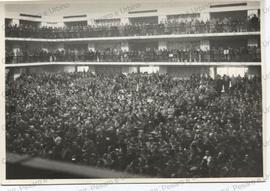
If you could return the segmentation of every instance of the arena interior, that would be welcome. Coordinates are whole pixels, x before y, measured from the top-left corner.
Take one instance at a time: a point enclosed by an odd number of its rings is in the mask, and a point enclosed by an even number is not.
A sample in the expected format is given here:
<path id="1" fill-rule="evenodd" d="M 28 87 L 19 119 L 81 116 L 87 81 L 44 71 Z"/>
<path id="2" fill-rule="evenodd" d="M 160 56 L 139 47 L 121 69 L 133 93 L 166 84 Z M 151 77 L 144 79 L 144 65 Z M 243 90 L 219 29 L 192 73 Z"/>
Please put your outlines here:
<path id="1" fill-rule="evenodd" d="M 78 178 L 139 177 L 170 178 L 261 177 L 263 173 L 262 150 L 262 97 L 261 74 L 260 2 L 252 1 L 237 2 L 225 1 L 160 1 L 93 1 L 86 3 L 53 3 L 49 4 L 44 2 L 10 3 L 5 5 L 5 52 L 6 90 L 6 149 L 8 158 L 6 172 L 8 179 L 47 178 Z"/>

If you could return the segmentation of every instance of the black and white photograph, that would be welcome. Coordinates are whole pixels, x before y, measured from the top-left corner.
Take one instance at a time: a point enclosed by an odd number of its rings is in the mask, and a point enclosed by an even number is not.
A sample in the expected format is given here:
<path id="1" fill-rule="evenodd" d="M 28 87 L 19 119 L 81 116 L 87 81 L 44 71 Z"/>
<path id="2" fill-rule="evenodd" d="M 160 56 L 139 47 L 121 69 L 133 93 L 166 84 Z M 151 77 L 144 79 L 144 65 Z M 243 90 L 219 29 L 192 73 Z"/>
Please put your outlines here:
<path id="1" fill-rule="evenodd" d="M 4 138 L 1 143 L 4 147 L 4 184 L 25 183 L 34 184 L 33 179 L 41 180 L 40 184 L 91 182 L 97 183 L 146 182 L 204 182 L 263 181 L 265 177 L 265 121 L 263 109 L 264 102 L 262 73 L 264 69 L 262 34 L 262 10 L 264 1 L 200 0 L 144 0 L 93 0 L 89 1 L 15 1 L 3 3 L 4 14 L 2 31 L 4 35 L 4 60 L 3 58 L 5 84 L 3 96 L 5 112 Z"/>

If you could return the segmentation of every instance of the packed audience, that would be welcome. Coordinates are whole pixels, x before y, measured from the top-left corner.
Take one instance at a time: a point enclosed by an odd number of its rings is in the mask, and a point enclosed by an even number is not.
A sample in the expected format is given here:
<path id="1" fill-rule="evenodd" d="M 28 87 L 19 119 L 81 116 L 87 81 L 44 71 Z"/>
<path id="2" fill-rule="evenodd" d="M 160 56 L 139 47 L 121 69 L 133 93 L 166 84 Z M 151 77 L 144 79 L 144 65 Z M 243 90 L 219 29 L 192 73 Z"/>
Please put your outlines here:
<path id="1" fill-rule="evenodd" d="M 219 18 L 212 18 L 211 20 L 203 21 L 197 18 L 193 18 L 190 20 L 169 20 L 165 22 L 155 24 L 143 23 L 102 25 L 82 25 L 66 27 L 49 27 L 45 26 L 41 27 L 37 27 L 30 24 L 28 25 L 24 24 L 16 25 L 18 24 L 5 26 L 7 38 L 8 37 L 41 38 L 47 38 L 51 39 L 60 38 L 75 38 L 98 37 L 130 36 L 151 35 L 174 34 L 191 34 L 200 33 L 233 32 L 260 31 L 260 22 L 259 18 L 255 14 L 247 19 L 238 17 L 240 18 L 225 17 L 221 19 Z"/>
<path id="2" fill-rule="evenodd" d="M 206 75 L 194 75 L 189 78 L 177 77 L 171 77 L 165 74 L 93 74 L 89 72 L 78 72 L 74 73 L 61 73 L 23 74 L 14 81 L 6 80 L 6 135 L 7 151 L 12 152 L 94 166 L 156 177 L 251 177 L 262 176 L 262 108 L 261 81 L 259 77 L 219 76 L 213 79 Z"/>
<path id="3" fill-rule="evenodd" d="M 24 49 L 18 49 L 15 53 L 10 49 L 6 49 L 6 63 L 21 63 L 44 62 L 64 62 L 62 61 L 70 62 L 74 61 L 89 62 L 148 62 L 208 62 L 240 62 L 238 61 L 246 62 L 248 61 L 259 62 L 261 59 L 260 47 L 243 47 L 237 48 L 227 47 L 225 48 L 221 47 L 217 48 L 213 46 L 210 50 L 194 49 L 171 49 L 173 50 L 163 49 L 159 50 L 155 49 L 148 49 L 144 51 L 136 50 L 127 51 L 123 51 L 120 49 L 112 49 L 108 48 L 103 50 L 96 50 L 96 51 L 84 49 L 61 49 L 54 51 L 50 51 L 43 49 L 34 49 L 30 50 Z"/>

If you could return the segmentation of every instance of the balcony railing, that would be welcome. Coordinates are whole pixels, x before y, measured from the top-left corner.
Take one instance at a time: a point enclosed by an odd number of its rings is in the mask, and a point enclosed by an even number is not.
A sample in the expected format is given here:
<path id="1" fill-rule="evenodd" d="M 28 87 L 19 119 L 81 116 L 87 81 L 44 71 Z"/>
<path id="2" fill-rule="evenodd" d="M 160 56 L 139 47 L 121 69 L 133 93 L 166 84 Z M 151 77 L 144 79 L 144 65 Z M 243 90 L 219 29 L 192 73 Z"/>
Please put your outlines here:
<path id="1" fill-rule="evenodd" d="M 64 51 L 50 52 L 42 51 L 29 54 L 30 53 L 24 52 L 18 52 L 19 56 L 14 56 L 13 52 L 9 52 L 6 56 L 6 64 L 26 63 L 47 62 L 261 62 L 261 57 L 260 48 L 252 48 L 248 49 L 227 49 L 221 50 L 217 49 L 209 51 L 191 50 L 187 51 L 179 50 L 170 51 L 166 50 L 152 51 L 132 51 L 128 52 L 124 51 L 119 52 L 109 51 L 101 51 L 103 52 L 95 51 L 82 51 L 78 52 L 70 51 Z"/>

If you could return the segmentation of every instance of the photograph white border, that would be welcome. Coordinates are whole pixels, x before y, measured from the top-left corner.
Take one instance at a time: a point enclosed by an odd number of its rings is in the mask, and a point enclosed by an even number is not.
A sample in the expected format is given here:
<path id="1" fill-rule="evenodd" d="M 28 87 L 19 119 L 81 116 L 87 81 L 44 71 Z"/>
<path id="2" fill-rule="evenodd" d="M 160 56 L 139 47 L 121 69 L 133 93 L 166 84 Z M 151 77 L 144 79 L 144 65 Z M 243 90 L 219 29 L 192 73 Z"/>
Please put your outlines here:
<path id="1" fill-rule="evenodd" d="M 233 178 L 152 178 L 132 179 L 128 178 L 124 179 L 112 178 L 114 179 L 25 179 L 7 180 L 5 174 L 6 173 L 5 168 L 6 165 L 5 160 L 6 156 L 5 145 L 5 131 L 1 130 L 1 160 L 2 158 L 1 167 L 1 181 L 3 185 L 33 185 L 38 184 L 34 182 L 38 182 L 39 185 L 55 184 L 83 184 L 96 183 L 100 184 L 139 183 L 204 183 L 211 183 L 242 182 L 263 182 L 268 180 L 266 169 L 266 150 L 269 143 L 266 138 L 267 129 L 266 120 L 266 114 L 267 113 L 263 112 L 263 127 L 262 131 L 263 135 L 263 177 Z M 1 81 L 0 90 L 1 94 L 0 98 L 1 104 L 0 110 L 1 120 L 1 127 L 5 127 L 5 74 L 5 65 L 1 64 L 0 70 L 1 74 Z M 262 76 L 267 75 L 266 70 L 266 51 L 264 46 L 261 46 L 262 53 L 261 70 Z M 5 41 L 4 30 L 0 30 L 1 45 L 0 48 L 1 56 L 1 60 L 4 60 L 5 45 Z M 261 43 L 266 41 L 265 32 L 265 14 L 264 16 L 261 10 Z M 266 105 L 266 80 L 262 80 L 262 93 L 263 99 L 262 110 Z M 0 17 L 1 19 L 0 26 L 4 25 L 4 11 L 3 3 L 0 2 Z M 265 0 L 261 0 L 260 5 L 262 11 L 265 6 Z M 80 3 L 86 1 L 77 1 L 71 3 Z M 54 2 L 46 1 L 49 3 L 60 3 L 53 1 Z M 67 1 L 62 1 L 60 2 L 64 3 Z"/>

